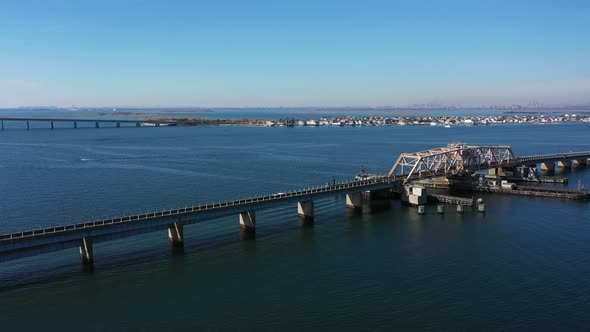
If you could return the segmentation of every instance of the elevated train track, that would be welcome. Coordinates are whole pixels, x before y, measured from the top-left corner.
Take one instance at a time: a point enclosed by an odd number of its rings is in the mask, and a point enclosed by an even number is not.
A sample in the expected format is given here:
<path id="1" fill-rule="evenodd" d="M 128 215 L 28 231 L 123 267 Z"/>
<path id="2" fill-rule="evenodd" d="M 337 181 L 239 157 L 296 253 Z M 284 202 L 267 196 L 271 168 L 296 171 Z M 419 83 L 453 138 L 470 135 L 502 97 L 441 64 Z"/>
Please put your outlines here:
<path id="1" fill-rule="evenodd" d="M 247 230 L 255 230 L 255 211 L 275 208 L 287 204 L 297 203 L 298 215 L 307 218 L 314 218 L 314 200 L 337 195 L 346 195 L 347 207 L 358 208 L 362 206 L 362 192 L 398 189 L 404 184 L 416 180 L 455 175 L 483 170 L 546 162 L 553 162 L 576 159 L 586 161 L 590 156 L 590 152 L 575 152 L 547 155 L 516 157 L 509 146 L 473 146 L 462 144 L 458 144 L 412 153 L 405 153 L 400 156 L 386 176 L 379 176 L 369 179 L 324 185 L 284 193 L 280 193 L 161 211 L 157 211 L 48 228 L 19 231 L 0 235 L 0 262 L 79 246 L 81 256 L 85 262 L 93 262 L 92 243 L 136 235 L 142 233 L 168 229 L 168 237 L 174 244 L 183 243 L 183 225 L 208 221 L 233 215 L 239 215 L 240 225 Z"/>

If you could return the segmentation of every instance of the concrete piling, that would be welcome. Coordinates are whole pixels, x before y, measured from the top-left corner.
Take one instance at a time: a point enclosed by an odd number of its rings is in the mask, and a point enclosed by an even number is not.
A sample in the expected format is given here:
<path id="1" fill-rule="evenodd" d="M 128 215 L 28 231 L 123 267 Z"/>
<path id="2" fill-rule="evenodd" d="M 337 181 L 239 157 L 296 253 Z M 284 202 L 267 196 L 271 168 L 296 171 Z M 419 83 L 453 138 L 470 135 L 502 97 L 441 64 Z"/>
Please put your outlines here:
<path id="1" fill-rule="evenodd" d="M 419 205 L 417 211 L 419 212 L 417 213 L 421 215 L 425 213 L 425 206 L 423 205 Z"/>
<path id="2" fill-rule="evenodd" d="M 555 171 L 555 163 L 553 162 L 543 162 L 545 163 L 541 163 L 541 169 L 542 171 L 546 171 L 548 173 L 554 173 Z"/>
<path id="3" fill-rule="evenodd" d="M 438 204 L 437 207 L 437 213 L 442 214 L 444 214 L 444 204 Z"/>
<path id="4" fill-rule="evenodd" d="M 248 231 L 255 231 L 255 223 L 256 219 L 254 210 L 244 212 L 240 213 L 239 221 L 240 225 L 241 228 Z"/>
<path id="5" fill-rule="evenodd" d="M 84 237 L 80 246 L 80 256 L 83 264 L 92 264 L 93 262 L 93 248 L 92 239 L 87 237 Z"/>
<path id="6" fill-rule="evenodd" d="M 464 212 L 464 206 L 460 204 L 458 205 L 457 206 L 457 211 L 460 215 L 461 214 Z"/>
<path id="7" fill-rule="evenodd" d="M 482 202 L 483 203 L 478 203 L 477 206 L 477 210 L 480 212 L 485 213 L 486 209 L 486 205 Z"/>
<path id="8" fill-rule="evenodd" d="M 346 206 L 350 208 L 357 209 L 362 209 L 362 193 L 358 192 L 360 193 L 356 193 L 348 194 L 346 196 Z"/>
<path id="9" fill-rule="evenodd" d="M 506 176 L 506 171 L 505 169 L 500 167 L 501 168 L 495 168 L 489 169 L 488 174 L 498 176 Z"/>
<path id="10" fill-rule="evenodd" d="M 314 204 L 313 200 L 310 200 L 306 201 L 298 202 L 298 216 L 307 220 L 313 220 L 314 218 Z"/>
<path id="11" fill-rule="evenodd" d="M 178 223 L 175 223 L 168 225 L 168 238 L 172 245 L 175 246 L 183 246 L 184 241 L 183 240 L 183 225 Z"/>

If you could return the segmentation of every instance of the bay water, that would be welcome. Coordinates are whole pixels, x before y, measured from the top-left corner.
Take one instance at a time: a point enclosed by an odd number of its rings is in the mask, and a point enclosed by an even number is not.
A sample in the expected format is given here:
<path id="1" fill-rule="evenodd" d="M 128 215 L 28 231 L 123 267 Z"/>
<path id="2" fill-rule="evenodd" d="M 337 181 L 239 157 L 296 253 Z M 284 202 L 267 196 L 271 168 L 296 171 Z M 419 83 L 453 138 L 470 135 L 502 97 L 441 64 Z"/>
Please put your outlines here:
<path id="1" fill-rule="evenodd" d="M 590 326 L 590 206 L 588 202 L 482 194 L 488 208 L 485 215 L 469 209 L 458 215 L 450 205 L 442 216 L 430 205 L 424 216 L 396 201 L 366 203 L 361 213 L 347 210 L 342 196 L 317 201 L 314 225 L 300 223 L 293 205 L 257 213 L 256 237 L 241 234 L 237 216 L 186 226 L 184 251 L 171 249 L 164 231 L 95 244 L 95 263 L 92 269 L 81 266 L 77 248 L 0 263 L 0 321 L 3 330 L 156 330 L 179 329 L 208 330 L 532 330 L 587 330 Z M 189 127 L 7 130 L 0 133 L 0 233 L 81 222 L 107 217 L 283 191 L 352 178 L 363 164 L 369 173 L 387 173 L 399 154 L 455 143 L 511 145 L 517 155 L 582 151 L 590 151 L 590 127 L 582 124 L 556 125 L 515 125 L 456 127 L 321 127 L 272 128 L 250 127 Z M 569 184 L 559 188 L 576 188 L 579 180 L 589 187 L 590 171 L 575 168 L 558 174 L 570 178 Z"/>

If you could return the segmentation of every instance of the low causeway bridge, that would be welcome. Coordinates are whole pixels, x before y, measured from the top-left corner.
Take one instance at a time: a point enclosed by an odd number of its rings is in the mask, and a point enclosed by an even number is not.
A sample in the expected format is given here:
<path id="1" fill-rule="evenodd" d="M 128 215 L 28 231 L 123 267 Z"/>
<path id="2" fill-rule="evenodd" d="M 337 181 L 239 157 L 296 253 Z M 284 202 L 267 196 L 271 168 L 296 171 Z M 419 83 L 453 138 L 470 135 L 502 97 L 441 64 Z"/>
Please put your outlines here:
<path id="1" fill-rule="evenodd" d="M 157 127 L 174 125 L 177 123 L 172 121 L 148 120 L 114 119 L 90 119 L 68 118 L 43 118 L 21 117 L 2 117 L 0 120 L 0 130 L 4 130 L 8 128 L 5 124 L 12 122 L 21 123 L 26 130 L 31 129 L 31 123 L 46 123 L 47 128 L 51 129 L 62 128 L 66 128 L 61 126 L 56 127 L 56 123 L 65 123 L 70 124 L 71 128 L 77 129 L 80 124 L 87 124 L 84 128 L 99 128 L 105 124 L 110 124 L 110 127 L 135 127 L 152 126 Z"/>
<path id="2" fill-rule="evenodd" d="M 159 230 L 167 230 L 168 238 L 173 245 L 182 245 L 184 241 L 183 230 L 184 225 L 203 222 L 234 215 L 239 216 L 239 226 L 247 231 L 256 231 L 256 211 L 270 209 L 287 204 L 297 204 L 297 214 L 308 221 L 314 219 L 314 200 L 337 195 L 346 195 L 346 207 L 357 209 L 362 207 L 363 193 L 367 192 L 379 194 L 401 189 L 403 185 L 414 180 L 468 173 L 483 170 L 495 170 L 522 165 L 558 163 L 565 165 L 586 165 L 590 156 L 590 152 L 581 152 L 521 157 L 517 159 L 509 146 L 469 146 L 462 143 L 419 152 L 405 153 L 400 156 L 388 174 L 359 180 L 330 184 L 286 192 L 169 210 L 157 211 L 75 224 L 16 232 L 0 235 L 0 262 L 79 246 L 82 261 L 90 264 L 93 260 L 93 243 L 111 240 Z"/>
<path id="3" fill-rule="evenodd" d="M 554 171 L 556 165 L 560 168 L 570 168 L 573 166 L 586 166 L 587 162 L 590 157 L 590 152 L 573 152 L 558 154 L 551 154 L 537 155 L 522 157 L 518 158 L 519 165 L 534 165 L 541 164 L 541 170 Z"/>
<path id="4" fill-rule="evenodd" d="M 84 262 L 91 262 L 93 258 L 92 243 L 120 238 L 163 229 L 167 229 L 169 240 L 175 245 L 181 245 L 183 241 L 183 225 L 207 221 L 233 215 L 239 215 L 239 223 L 242 228 L 248 231 L 254 231 L 256 226 L 256 218 L 255 211 L 269 209 L 291 203 L 297 203 L 298 214 L 302 217 L 308 219 L 314 219 L 314 200 L 336 195 L 346 195 L 346 206 L 353 208 L 362 208 L 362 193 L 366 191 L 373 191 L 393 188 L 399 182 L 397 178 L 381 177 L 367 180 L 344 182 L 287 192 L 195 206 L 171 210 L 166 210 L 95 221 L 6 234 L 0 236 L 0 261 L 9 260 L 73 247 L 80 246 L 80 254 Z"/>

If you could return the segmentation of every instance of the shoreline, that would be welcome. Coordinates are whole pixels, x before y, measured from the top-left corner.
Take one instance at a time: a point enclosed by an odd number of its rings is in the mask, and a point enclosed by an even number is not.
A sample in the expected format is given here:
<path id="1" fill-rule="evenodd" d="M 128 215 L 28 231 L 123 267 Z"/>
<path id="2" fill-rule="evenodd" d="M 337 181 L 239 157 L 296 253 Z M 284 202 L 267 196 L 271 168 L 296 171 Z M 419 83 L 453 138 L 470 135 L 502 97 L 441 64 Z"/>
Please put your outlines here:
<path id="1" fill-rule="evenodd" d="M 289 117 L 276 119 L 271 117 L 215 118 L 210 118 L 197 115 L 190 116 L 184 115 L 171 115 L 140 113 L 127 113 L 114 115 L 107 113 L 63 114 L 58 118 L 85 118 L 89 121 L 96 120 L 130 120 L 140 122 L 159 121 L 170 122 L 175 126 L 236 126 L 259 127 L 380 127 L 407 126 L 456 127 L 460 126 L 465 127 L 471 126 L 531 124 L 535 125 L 552 124 L 590 124 L 590 113 L 584 111 L 570 114 L 542 114 L 520 113 L 493 115 L 440 115 L 436 116 L 424 115 L 400 116 L 381 116 L 377 115 L 355 116 L 351 115 L 341 116 L 331 116 L 327 115 L 301 118 Z M 54 116 L 45 116 L 44 119 L 50 119 Z M 30 117 L 32 121 L 36 117 Z"/>
<path id="2" fill-rule="evenodd" d="M 176 126 L 239 126 L 262 127 L 376 127 L 385 126 L 389 127 L 396 126 L 429 126 L 433 127 L 442 126 L 446 128 L 461 126 L 504 125 L 533 124 L 539 125 L 548 124 L 566 124 L 581 123 L 590 124 L 590 115 L 577 116 L 573 114 L 555 116 L 535 115 L 469 116 L 438 116 L 392 117 L 370 116 L 358 117 L 354 116 L 336 117 L 324 116 L 319 118 L 307 119 L 286 118 L 282 119 L 247 118 L 237 119 L 211 119 L 199 117 L 167 116 L 160 116 L 146 115 L 148 120 L 176 122 Z"/>

